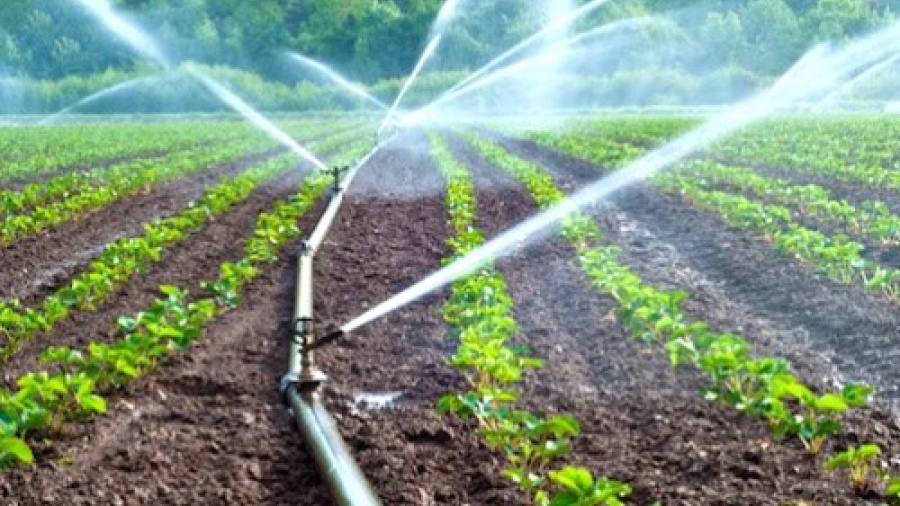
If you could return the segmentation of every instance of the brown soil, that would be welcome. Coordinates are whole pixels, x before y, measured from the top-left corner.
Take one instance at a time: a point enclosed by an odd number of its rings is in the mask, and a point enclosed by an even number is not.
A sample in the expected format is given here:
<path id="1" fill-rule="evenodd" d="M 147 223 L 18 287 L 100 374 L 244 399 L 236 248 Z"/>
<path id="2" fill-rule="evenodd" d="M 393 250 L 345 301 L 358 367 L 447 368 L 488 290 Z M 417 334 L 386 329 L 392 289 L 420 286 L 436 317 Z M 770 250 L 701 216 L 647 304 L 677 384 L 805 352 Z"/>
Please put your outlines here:
<path id="1" fill-rule="evenodd" d="M 527 406 L 538 412 L 568 412 L 580 419 L 584 433 L 576 442 L 576 460 L 600 474 L 629 482 L 635 489 L 633 504 L 649 504 L 657 498 L 666 504 L 779 505 L 798 501 L 826 505 L 864 504 L 792 441 L 774 442 L 764 425 L 699 396 L 702 379 L 693 370 L 672 368 L 658 347 L 631 341 L 612 316 L 613 301 L 592 291 L 565 243 L 553 240 L 521 250 L 499 263 L 515 302 L 521 340 L 547 361 L 547 367 L 525 383 Z M 279 401 L 276 384 L 285 367 L 288 322 L 292 313 L 295 263 L 288 253 L 249 288 L 240 307 L 211 324 L 205 340 L 113 398 L 109 416 L 69 427 L 67 436 L 41 453 L 38 465 L 0 475 L 0 502 L 16 504 L 328 504 L 326 491 Z M 433 413 L 438 396 L 464 387 L 459 376 L 443 363 L 455 344 L 448 341 L 440 313 L 447 292 L 440 292 L 378 320 L 319 353 L 320 366 L 331 376 L 325 394 L 345 439 L 385 505 L 512 505 L 528 503 L 500 474 L 502 464 L 496 453 L 483 446 L 470 424 Z M 427 141 L 416 132 L 402 137 L 375 156 L 361 173 L 316 261 L 317 317 L 324 323 L 343 323 L 438 268 L 449 252 L 444 242 L 450 233 L 443 203 L 443 181 L 430 159 Z M 619 218 L 603 221 L 611 236 L 625 247 L 624 259 L 655 284 L 698 288 L 688 307 L 713 322 L 741 327 L 765 349 L 810 351 L 781 330 L 809 322 L 789 320 L 789 311 L 819 310 L 804 317 L 811 322 L 826 314 L 824 306 L 777 308 L 745 293 L 747 279 L 727 277 L 718 254 L 680 256 L 662 246 L 675 238 L 662 234 L 671 221 L 690 220 L 678 229 L 692 245 L 703 232 L 733 243 L 749 266 L 765 274 L 771 252 L 708 217 L 691 215 L 678 201 L 660 200 L 654 212 L 672 214 L 661 224 L 622 206 L 616 211 L 655 235 L 613 234 Z M 535 205 L 520 186 L 453 141 L 453 150 L 473 169 L 478 187 L 480 225 L 492 235 L 535 212 Z M 242 226 L 234 221 L 166 263 L 169 274 L 153 282 L 183 282 L 190 286 L 231 256 Z M 900 451 L 900 428 L 889 412 L 869 409 L 852 417 L 839 445 L 875 440 L 892 456 Z M 813 281 L 815 298 L 833 287 L 807 273 L 782 269 L 770 273 L 786 282 Z M 556 158 L 557 178 L 579 185 L 579 167 Z M 807 374 L 822 376 L 820 358 L 800 362 Z M 362 394 L 401 393 L 385 407 Z M 302 220 L 302 230 L 310 231 L 322 206 Z M 826 301 L 848 304 L 849 292 L 839 292 Z M 68 466 L 56 458 L 61 454 L 75 458 Z M 597 209 L 600 218 L 613 211 Z M 853 318 L 852 304 L 843 316 Z"/>
<path id="2" fill-rule="evenodd" d="M 274 155 L 276 151 L 268 151 L 204 170 L 196 175 L 158 185 L 90 212 L 80 218 L 57 225 L 39 234 L 22 238 L 0 250 L 0 298 L 19 298 L 26 306 L 42 299 L 80 271 L 94 258 L 101 254 L 105 245 L 123 237 L 141 235 L 145 224 L 153 220 L 178 213 L 209 186 L 216 183 L 221 177 L 235 175 Z"/>

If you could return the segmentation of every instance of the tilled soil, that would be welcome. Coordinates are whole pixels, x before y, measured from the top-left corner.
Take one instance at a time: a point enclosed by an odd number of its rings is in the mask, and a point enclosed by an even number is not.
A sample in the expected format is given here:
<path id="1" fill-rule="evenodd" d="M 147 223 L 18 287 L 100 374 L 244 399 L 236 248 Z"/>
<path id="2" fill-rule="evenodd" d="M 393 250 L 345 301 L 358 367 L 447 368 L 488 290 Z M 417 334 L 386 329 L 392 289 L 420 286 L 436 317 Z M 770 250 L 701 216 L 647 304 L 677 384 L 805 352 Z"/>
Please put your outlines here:
<path id="1" fill-rule="evenodd" d="M 275 150 L 246 157 L 202 171 L 195 176 L 179 179 L 149 188 L 141 192 L 87 213 L 79 219 L 68 221 L 35 235 L 22 238 L 0 250 L 0 299 L 19 298 L 27 306 L 46 297 L 64 281 L 73 277 L 93 259 L 101 254 L 105 245 L 120 238 L 141 234 L 145 224 L 156 218 L 169 216 L 180 211 L 208 187 L 222 177 L 235 175 L 274 155 L 279 150 Z"/>
<path id="2" fill-rule="evenodd" d="M 666 504 L 783 504 L 801 499 L 815 504 L 859 504 L 861 499 L 847 492 L 844 482 L 821 471 L 821 460 L 810 458 L 797 442 L 775 442 L 764 424 L 740 415 L 731 408 L 702 400 L 699 390 L 705 383 L 694 371 L 671 368 L 661 350 L 634 343 L 610 317 L 613 302 L 588 290 L 584 277 L 571 262 L 574 253 L 564 246 L 554 242 L 532 247 L 500 263 L 516 304 L 516 315 L 526 342 L 548 360 L 547 368 L 531 380 L 536 409 L 570 412 L 581 421 L 585 434 L 576 444 L 576 460 L 608 476 L 625 481 L 635 487 L 634 504 L 647 504 L 658 498 Z M 846 433 L 835 446 L 875 440 L 893 456 L 900 450 L 900 427 L 894 414 L 876 409 L 848 416 Z M 759 330 L 770 344 L 774 330 L 766 319 L 756 318 L 730 300 L 721 305 L 706 289 L 697 300 L 691 287 L 690 314 L 718 316 L 710 323 L 730 323 L 728 316 L 747 326 L 729 330 Z M 625 241 L 623 259 L 654 284 L 672 286 L 684 281 L 672 259 L 662 264 L 647 264 L 658 256 L 644 254 L 649 242 L 663 240 L 641 235 L 640 240 Z M 530 201 L 510 180 L 497 184 L 497 176 L 490 176 L 505 198 L 479 203 L 482 217 L 492 205 L 495 213 L 520 220 L 537 211 L 534 202 L 517 212 L 502 212 L 512 202 Z M 548 160 L 531 151 L 530 155 L 558 169 L 554 175 L 564 185 L 577 186 L 580 182 L 560 159 Z M 457 143 L 456 153 L 468 166 L 484 172 L 485 162 Z M 822 373 L 813 367 L 829 368 L 820 359 L 801 361 L 807 374 L 822 382 Z M 601 220 L 608 234 L 619 223 Z M 601 218 L 613 210 L 600 209 L 593 211 Z M 673 209 L 656 209 L 657 213 L 672 213 Z M 629 201 L 635 197 L 630 193 L 619 198 Z M 624 236 L 611 234 L 618 243 Z M 663 250 L 674 258 L 674 250 Z M 516 150 L 516 142 L 506 144 Z"/>
<path id="3" fill-rule="evenodd" d="M 800 371 L 810 373 L 807 379 L 819 381 L 829 367 L 823 367 L 823 360 L 834 364 L 844 380 L 866 381 L 879 387 L 881 397 L 891 402 L 900 400 L 900 370 L 895 366 L 900 339 L 900 310 L 885 299 L 854 286 L 840 285 L 815 272 L 806 264 L 785 255 L 778 255 L 766 241 L 729 227 L 716 215 L 693 208 L 679 197 L 662 193 L 647 185 L 641 185 L 615 195 L 611 200 L 614 212 L 601 212 L 598 217 L 606 233 L 625 248 L 623 260 L 638 271 L 645 280 L 657 286 L 687 289 L 692 295 L 687 307 L 702 319 L 723 324 L 722 330 L 742 333 L 751 339 L 762 353 L 788 357 Z M 506 140 L 503 144 L 516 154 L 536 161 L 549 168 L 572 189 L 597 179 L 597 169 L 589 164 L 525 141 Z M 711 309 L 708 303 L 720 303 L 724 309 Z"/>
<path id="4" fill-rule="evenodd" d="M 614 302 L 591 289 L 564 241 L 552 240 L 520 250 L 498 263 L 515 303 L 520 339 L 548 364 L 524 383 L 526 406 L 539 413 L 564 412 L 578 417 L 584 432 L 575 442 L 575 461 L 636 488 L 632 503 L 703 505 L 864 504 L 792 441 L 776 442 L 762 424 L 699 396 L 703 381 L 693 370 L 671 368 L 659 347 L 633 342 L 613 317 Z M 0 503 L 23 504 L 329 504 L 326 492 L 278 395 L 277 382 L 284 371 L 296 273 L 292 256 L 286 251 L 279 263 L 250 285 L 240 307 L 211 324 L 205 340 L 113 397 L 109 416 L 72 426 L 54 447 L 43 449 L 37 466 L 0 474 Z M 442 394 L 466 388 L 460 377 L 443 362 L 456 345 L 448 340 L 440 310 L 448 293 L 443 290 L 368 325 L 318 353 L 319 365 L 331 376 L 324 393 L 345 439 L 385 505 L 512 505 L 528 503 L 501 475 L 502 459 L 482 443 L 471 424 L 435 414 L 434 403 Z M 342 324 L 437 269 L 449 253 L 443 179 L 430 160 L 428 143 L 420 133 L 407 133 L 376 155 L 360 174 L 316 260 L 316 305 L 319 322 Z M 742 328 L 767 351 L 796 350 L 800 359 L 810 349 L 782 329 L 796 329 L 787 318 L 794 305 L 780 312 L 739 290 L 748 280 L 725 277 L 713 253 L 693 260 L 663 246 L 676 239 L 662 233 L 679 219 L 692 220 L 676 230 L 697 242 L 696 234 L 713 234 L 711 241 L 733 231 L 709 218 L 689 215 L 677 201 L 659 201 L 654 211 L 672 214 L 661 224 L 626 207 L 593 210 L 610 236 L 625 247 L 623 258 L 652 284 L 701 290 L 688 304 L 689 310 L 714 323 Z M 451 138 L 452 149 L 472 169 L 477 184 L 480 226 L 491 236 L 537 211 L 524 189 Z M 243 224 L 232 222 L 221 233 L 191 244 L 209 253 L 186 252 L 168 267 L 169 279 L 192 286 L 230 256 L 242 237 Z M 889 412 L 869 410 L 853 416 L 839 444 L 875 441 L 893 456 L 900 450 L 900 428 Z M 763 270 L 764 246 L 736 233 L 742 259 Z M 560 183 L 580 185 L 579 167 L 554 161 Z M 821 377 L 825 362 L 817 358 L 799 362 L 804 374 Z M 321 204 L 299 224 L 310 232 L 322 208 Z M 637 226 L 653 234 L 636 233 L 627 226 Z M 832 303 L 856 294 L 838 293 Z M 804 280 L 826 283 L 806 273 Z"/>

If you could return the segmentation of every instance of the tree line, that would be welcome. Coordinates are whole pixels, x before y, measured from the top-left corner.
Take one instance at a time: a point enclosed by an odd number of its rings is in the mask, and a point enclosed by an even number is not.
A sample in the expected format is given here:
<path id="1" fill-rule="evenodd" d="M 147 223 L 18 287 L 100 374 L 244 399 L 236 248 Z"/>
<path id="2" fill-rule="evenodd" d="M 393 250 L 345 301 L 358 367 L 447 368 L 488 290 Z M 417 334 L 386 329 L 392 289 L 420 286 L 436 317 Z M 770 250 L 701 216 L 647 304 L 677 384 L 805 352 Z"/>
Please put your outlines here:
<path id="1" fill-rule="evenodd" d="M 153 34 L 173 59 L 199 61 L 251 71 L 272 80 L 288 80 L 297 77 L 288 71 L 278 52 L 288 48 L 326 61 L 360 81 L 372 83 L 405 75 L 416 61 L 428 37 L 430 27 L 443 2 L 437 0 L 114 0 L 110 1 Z M 807 49 L 820 40 L 844 40 L 866 32 L 892 19 L 900 0 L 612 0 L 582 24 L 591 25 L 623 18 L 667 12 L 677 21 L 673 27 L 705 49 L 703 60 L 708 66 L 737 66 L 760 75 L 775 76 L 787 68 Z M 58 79 L 73 75 L 85 76 L 111 70 L 131 72 L 146 65 L 70 0 L 4 0 L 0 15 L 0 75 L 26 76 L 38 79 Z M 451 25 L 440 61 L 440 69 L 473 69 L 537 29 L 545 20 L 540 0 L 463 0 L 461 22 Z"/>

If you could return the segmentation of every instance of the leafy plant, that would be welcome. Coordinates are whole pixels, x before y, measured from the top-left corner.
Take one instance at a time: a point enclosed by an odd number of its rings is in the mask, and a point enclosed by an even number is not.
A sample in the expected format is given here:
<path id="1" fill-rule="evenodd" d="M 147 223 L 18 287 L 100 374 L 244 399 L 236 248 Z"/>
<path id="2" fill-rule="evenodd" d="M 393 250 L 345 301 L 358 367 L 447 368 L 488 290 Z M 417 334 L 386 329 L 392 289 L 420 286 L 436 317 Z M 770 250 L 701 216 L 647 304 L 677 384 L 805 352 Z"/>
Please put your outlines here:
<path id="1" fill-rule="evenodd" d="M 846 450 L 836 454 L 827 459 L 824 464 L 825 471 L 834 471 L 842 469 L 847 471 L 851 485 L 858 492 L 863 492 L 870 489 L 878 480 L 875 474 L 874 461 L 881 453 L 881 448 L 874 444 L 865 444 L 858 447 L 850 447 Z"/>
<path id="2" fill-rule="evenodd" d="M 623 498 L 631 494 L 632 490 L 629 486 L 618 482 L 602 478 L 596 479 L 588 469 L 571 466 L 566 466 L 558 471 L 549 472 L 550 479 L 561 489 L 549 502 L 550 506 L 592 506 L 596 505 L 617 506 L 624 506 Z"/>

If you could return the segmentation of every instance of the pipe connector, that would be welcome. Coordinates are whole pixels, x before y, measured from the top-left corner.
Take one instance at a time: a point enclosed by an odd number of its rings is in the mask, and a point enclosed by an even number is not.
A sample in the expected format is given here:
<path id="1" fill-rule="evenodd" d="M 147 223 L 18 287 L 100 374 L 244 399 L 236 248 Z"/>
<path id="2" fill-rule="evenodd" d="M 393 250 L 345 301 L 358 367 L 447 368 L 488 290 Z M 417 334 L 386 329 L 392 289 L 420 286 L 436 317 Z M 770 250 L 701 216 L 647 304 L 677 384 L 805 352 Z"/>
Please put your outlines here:
<path id="1" fill-rule="evenodd" d="M 298 258 L 306 256 L 312 256 L 315 252 L 313 247 L 309 241 L 303 241 L 294 251 L 294 257 Z"/>
<path id="2" fill-rule="evenodd" d="M 292 371 L 284 377 L 289 380 L 287 386 L 289 387 L 291 383 L 298 383 L 302 386 L 306 386 L 314 388 L 327 380 L 327 377 L 315 364 L 312 351 L 315 349 L 316 333 L 315 323 L 311 317 L 301 317 L 294 320 L 292 331 L 293 335 L 293 344 L 295 345 L 300 356 L 300 366 L 299 371 Z"/>

